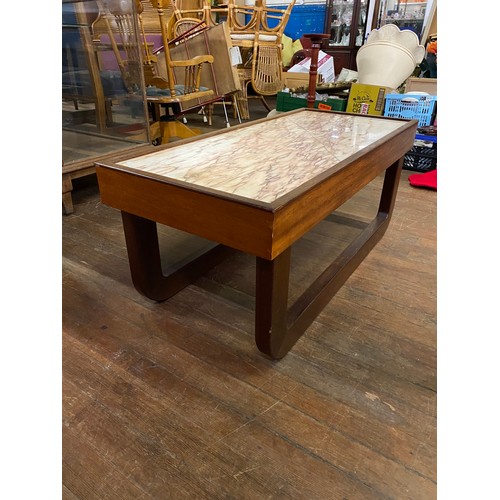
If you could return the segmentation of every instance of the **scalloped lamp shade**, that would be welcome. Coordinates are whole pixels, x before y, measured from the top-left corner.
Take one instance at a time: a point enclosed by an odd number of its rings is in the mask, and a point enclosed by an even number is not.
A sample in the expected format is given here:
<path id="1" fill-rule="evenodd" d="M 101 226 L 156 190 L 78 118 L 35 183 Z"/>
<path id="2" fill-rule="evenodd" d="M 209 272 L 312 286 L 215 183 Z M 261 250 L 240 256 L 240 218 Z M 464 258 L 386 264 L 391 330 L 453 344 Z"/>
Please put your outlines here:
<path id="1" fill-rule="evenodd" d="M 358 71 L 358 83 L 381 86 L 395 89 L 405 81 L 413 72 L 415 68 L 422 60 L 425 54 L 425 47 L 420 44 L 416 34 L 408 30 L 401 30 L 393 24 L 388 24 L 371 32 L 366 43 L 359 49 L 356 59 Z"/>

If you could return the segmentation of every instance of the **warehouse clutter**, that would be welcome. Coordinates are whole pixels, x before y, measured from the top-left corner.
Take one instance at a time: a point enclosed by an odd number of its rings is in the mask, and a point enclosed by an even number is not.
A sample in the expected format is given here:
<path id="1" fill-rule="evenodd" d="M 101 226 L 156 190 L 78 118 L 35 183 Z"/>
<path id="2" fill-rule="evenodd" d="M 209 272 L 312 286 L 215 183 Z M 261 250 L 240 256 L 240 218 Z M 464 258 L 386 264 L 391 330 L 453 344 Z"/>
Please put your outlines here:
<path id="1" fill-rule="evenodd" d="M 419 36 L 424 32 L 422 16 L 428 2 L 395 7 L 390 0 L 380 7 L 380 14 L 369 17 L 368 3 L 360 0 L 325 2 L 310 0 L 153 0 L 99 0 L 77 9 L 74 2 L 63 2 L 63 53 L 62 76 L 63 126 L 63 196 L 66 213 L 71 213 L 71 179 L 93 172 L 95 159 L 108 152 L 121 150 L 135 144 L 160 144 L 201 134 L 203 129 L 190 126 L 190 115 L 201 114 L 210 127 L 215 109 L 223 109 L 226 126 L 232 126 L 228 105 L 237 124 L 250 119 L 249 99 L 258 99 L 268 112 L 280 113 L 312 105 L 320 109 L 418 120 L 424 139 L 419 139 L 406 157 L 404 168 L 423 173 L 435 169 L 437 161 L 437 134 L 429 138 L 425 127 L 437 127 L 437 34 L 430 35 L 424 44 L 419 43 Z M 312 47 L 311 35 L 323 37 L 319 49 L 314 91 L 309 96 Z M 270 96 L 276 96 L 276 110 L 265 100 Z M 99 139 L 88 140 L 92 133 Z"/>
<path id="2" fill-rule="evenodd" d="M 328 65 L 334 66 L 335 62 L 333 58 L 327 59 L 324 52 L 319 53 L 314 107 L 352 113 L 374 115 L 417 120 L 419 128 L 413 148 L 405 156 L 403 168 L 424 174 L 435 170 L 437 166 L 437 87 L 435 78 L 425 78 L 430 72 L 428 68 L 432 67 L 432 74 L 437 76 L 436 56 L 437 52 L 437 35 L 432 35 L 429 39 L 427 46 L 421 45 L 416 34 L 408 30 L 401 30 L 393 24 L 388 24 L 371 32 L 365 45 L 360 48 L 357 54 L 357 71 L 342 68 L 337 77 L 330 78 L 331 74 L 335 75 L 335 68 L 323 69 Z M 285 74 L 285 89 L 278 94 L 276 110 L 282 112 L 306 106 L 309 85 L 308 74 L 310 55 L 301 48 L 306 57 L 297 64 L 290 66 Z M 436 189 L 437 176 L 433 174 L 419 179 L 412 175 L 412 185 Z M 421 81 L 425 90 L 421 90 L 420 85 Z"/>

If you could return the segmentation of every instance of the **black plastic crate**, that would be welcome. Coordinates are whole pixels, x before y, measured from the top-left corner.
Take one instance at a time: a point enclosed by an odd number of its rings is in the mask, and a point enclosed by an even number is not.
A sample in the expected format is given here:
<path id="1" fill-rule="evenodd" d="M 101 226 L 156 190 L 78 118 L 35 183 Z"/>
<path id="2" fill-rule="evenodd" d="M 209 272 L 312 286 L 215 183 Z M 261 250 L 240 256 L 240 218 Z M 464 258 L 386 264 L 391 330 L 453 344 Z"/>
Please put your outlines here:
<path id="1" fill-rule="evenodd" d="M 410 151 L 405 155 L 404 159 L 403 168 L 407 170 L 422 172 L 427 172 L 436 169 L 437 165 L 437 142 L 433 142 L 432 147 L 417 145 L 418 143 L 414 145 Z"/>

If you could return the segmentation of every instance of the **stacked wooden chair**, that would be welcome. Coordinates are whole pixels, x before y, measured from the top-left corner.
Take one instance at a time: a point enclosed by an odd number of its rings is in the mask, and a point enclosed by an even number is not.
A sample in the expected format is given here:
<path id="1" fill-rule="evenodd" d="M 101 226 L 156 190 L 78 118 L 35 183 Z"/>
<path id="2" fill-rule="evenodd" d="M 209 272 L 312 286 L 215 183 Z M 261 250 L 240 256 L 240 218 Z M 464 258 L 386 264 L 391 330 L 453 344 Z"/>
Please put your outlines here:
<path id="1" fill-rule="evenodd" d="M 137 86 L 143 74 L 146 87 L 146 97 L 152 120 L 150 127 L 150 135 L 153 143 L 167 142 L 173 137 L 186 138 L 198 135 L 200 131 L 189 127 L 179 119 L 186 113 L 201 107 L 216 98 L 213 90 L 201 86 L 201 73 L 204 65 L 211 65 L 215 59 L 210 54 L 181 58 L 171 56 L 172 42 L 171 27 L 169 23 L 171 16 L 170 0 L 151 0 L 151 4 L 157 13 L 159 29 L 163 46 L 156 51 L 151 48 L 146 36 L 142 22 L 143 5 L 139 0 L 135 0 L 135 11 L 128 6 L 124 8 L 122 3 L 114 0 L 99 0 L 99 5 L 126 88 L 130 90 Z M 139 46 L 129 43 L 133 31 L 138 29 L 142 32 L 142 42 Z M 136 63 L 142 59 L 136 52 L 142 51 L 143 68 Z M 182 41 L 182 36 L 177 41 Z"/>
<path id="2" fill-rule="evenodd" d="M 177 20 L 185 18 L 188 19 L 197 19 L 204 22 L 209 27 L 214 26 L 223 22 L 227 21 L 228 7 L 227 5 L 219 6 L 213 5 L 211 0 L 172 0 L 173 10 Z"/>
<path id="3" fill-rule="evenodd" d="M 248 98 L 253 97 L 260 99 L 264 106 L 270 111 L 264 96 L 274 95 L 284 88 L 282 73 L 282 37 L 295 2 L 292 0 L 285 10 L 267 7 L 264 0 L 256 0 L 254 5 L 237 5 L 234 0 L 229 0 L 227 17 L 231 33 L 231 39 L 234 46 L 239 46 L 242 53 L 242 63 L 238 69 L 242 88 L 239 97 L 239 106 L 243 118 L 249 119 Z M 247 92 L 250 84 L 256 95 L 252 96 Z"/>
<path id="4" fill-rule="evenodd" d="M 151 4 L 157 9 L 163 44 L 162 50 L 153 55 L 147 53 L 144 60 L 148 102 L 153 104 L 155 111 L 154 115 L 157 120 L 152 128 L 153 133 L 159 127 L 161 142 L 166 142 L 172 137 L 188 138 L 200 134 L 199 130 L 190 128 L 177 118 L 188 112 L 201 107 L 217 98 L 213 90 L 201 86 L 201 78 L 203 65 L 213 65 L 214 57 L 209 54 L 190 57 L 185 53 L 186 59 L 172 58 L 171 51 L 176 43 L 182 44 L 185 33 L 173 39 L 171 25 L 164 12 L 170 5 L 171 0 L 151 0 Z M 166 114 L 160 117 L 159 108 L 166 108 Z M 159 56 L 163 59 L 163 65 L 159 64 Z M 159 68 L 164 68 L 161 72 Z"/>
<path id="5" fill-rule="evenodd" d="M 230 32 L 232 45 L 240 49 L 242 62 L 238 67 L 241 91 L 236 94 L 238 106 L 242 118 L 249 119 L 248 98 L 253 97 L 260 99 L 265 108 L 270 110 L 264 96 L 274 95 L 284 87 L 282 72 L 282 37 L 295 2 L 292 0 L 285 10 L 266 6 L 265 0 L 255 0 L 255 5 L 245 5 L 237 4 L 235 0 L 228 0 L 224 6 L 213 6 L 211 0 L 199 0 L 195 3 L 184 0 L 172 0 L 177 21 L 181 23 L 197 20 L 204 23 L 208 26 L 212 26 L 220 22 L 227 22 Z M 251 86 L 255 95 L 249 94 L 248 90 Z"/>
<path id="6" fill-rule="evenodd" d="M 198 2 L 189 2 L 186 6 L 184 0 L 172 0 L 173 13 L 172 30 L 172 36 L 176 37 L 182 34 L 196 33 L 201 27 L 212 28 L 227 20 L 227 8 L 212 7 L 210 0 L 200 0 Z M 236 93 L 237 92 L 233 91 L 223 96 L 219 99 L 209 104 L 202 110 L 205 114 L 209 125 L 211 126 L 214 106 L 220 103 L 223 107 L 227 126 L 230 126 L 227 111 L 227 105 L 233 106 L 233 117 L 241 120 Z M 228 47 L 231 46 L 230 41 Z"/>
<path id="7" fill-rule="evenodd" d="M 237 68 L 236 86 L 231 87 L 230 102 L 234 103 L 235 116 L 249 119 L 248 97 L 258 97 L 269 111 L 270 108 L 265 100 L 266 95 L 274 95 L 283 88 L 282 71 L 282 36 L 295 1 L 291 2 L 285 10 L 266 7 L 265 0 L 256 0 L 255 6 L 238 6 L 235 0 L 229 0 L 227 7 L 212 7 L 209 0 L 201 0 L 198 6 L 182 9 L 182 0 L 149 0 L 148 19 L 156 12 L 162 48 L 152 49 L 145 32 L 142 17 L 145 0 L 135 0 L 135 10 L 131 9 L 129 4 L 115 0 L 97 0 L 126 89 L 132 93 L 141 86 L 143 77 L 146 85 L 148 106 L 152 119 L 150 130 L 153 143 L 168 142 L 172 137 L 187 138 L 196 135 L 201 131 L 188 127 L 182 120 L 186 113 L 205 108 L 211 110 L 215 102 L 225 102 L 224 93 L 218 91 L 217 84 L 202 86 L 202 74 L 211 73 L 213 83 L 217 79 L 213 68 L 214 58 L 207 47 L 206 53 L 198 51 L 193 58 L 185 42 L 205 30 L 220 27 L 219 22 L 224 23 L 229 46 L 239 46 L 244 61 Z M 138 28 L 142 33 L 142 42 L 139 46 L 129 43 L 131 36 Z M 256 95 L 249 95 L 250 84 Z M 142 59 L 142 68 L 136 63 Z M 143 52 L 139 58 L 137 51 Z"/>

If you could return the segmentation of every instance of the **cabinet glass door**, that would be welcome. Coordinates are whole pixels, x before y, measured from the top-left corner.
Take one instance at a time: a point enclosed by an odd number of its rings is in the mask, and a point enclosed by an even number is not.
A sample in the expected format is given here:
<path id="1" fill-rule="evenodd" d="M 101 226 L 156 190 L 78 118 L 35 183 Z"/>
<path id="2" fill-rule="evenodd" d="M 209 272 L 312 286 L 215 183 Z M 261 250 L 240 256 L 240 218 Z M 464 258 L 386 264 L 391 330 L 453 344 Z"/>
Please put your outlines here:
<path id="1" fill-rule="evenodd" d="M 358 20 L 356 37 L 355 42 L 356 47 L 363 45 L 366 32 L 367 15 L 368 5 L 368 0 L 361 0 L 359 6 Z"/>
<path id="2" fill-rule="evenodd" d="M 344 1 L 334 0 L 331 4 L 330 29 L 330 38 L 328 41 L 328 47 L 345 46 L 349 46 L 351 41 L 350 39 L 351 27 L 353 15 L 354 1 L 350 0 Z"/>
<path id="3" fill-rule="evenodd" d="M 426 0 L 420 1 L 386 0 L 382 0 L 380 4 L 378 23 L 378 27 L 388 24 L 395 24 L 401 29 L 407 29 L 415 32 L 420 40 L 422 36 L 425 16 L 428 3 Z"/>
<path id="4" fill-rule="evenodd" d="M 329 21 L 329 26 L 330 38 L 328 41 L 328 47 L 360 47 L 364 42 L 366 30 L 367 15 L 369 0 L 331 0 L 329 7 L 330 16 Z"/>

